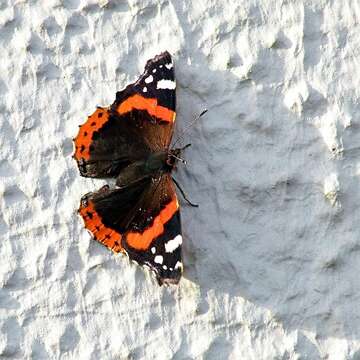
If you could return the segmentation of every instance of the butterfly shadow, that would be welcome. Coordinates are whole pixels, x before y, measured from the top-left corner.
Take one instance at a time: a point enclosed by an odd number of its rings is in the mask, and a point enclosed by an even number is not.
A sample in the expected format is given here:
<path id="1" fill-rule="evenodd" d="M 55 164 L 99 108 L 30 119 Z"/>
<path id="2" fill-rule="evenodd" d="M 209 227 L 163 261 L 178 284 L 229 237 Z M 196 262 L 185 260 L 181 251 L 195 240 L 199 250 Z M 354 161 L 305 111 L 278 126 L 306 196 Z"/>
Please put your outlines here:
<path id="1" fill-rule="evenodd" d="M 224 71 L 213 71 L 210 65 L 217 60 L 201 53 L 196 42 L 197 34 L 187 32 L 189 28 L 183 19 L 183 27 L 188 48 L 178 54 L 177 66 L 178 92 L 178 132 L 187 127 L 185 119 L 189 122 L 206 107 L 209 112 L 192 127 L 184 141 L 193 143 L 186 155 L 187 167 L 180 166 L 175 176 L 192 201 L 201 205 L 198 209 L 187 206 L 182 201 L 182 218 L 184 237 L 184 250 L 185 278 L 200 288 L 199 313 L 211 311 L 210 296 L 216 297 L 221 303 L 225 295 L 234 306 L 244 301 L 253 306 L 262 308 L 287 331 L 309 331 L 324 339 L 331 337 L 354 339 L 360 339 L 359 293 L 360 285 L 357 276 L 360 270 L 358 255 L 360 248 L 357 239 L 353 213 L 360 202 L 360 187 L 352 172 L 359 149 L 354 149 L 351 156 L 334 157 L 316 123 L 326 102 L 323 97 L 309 87 L 310 95 L 303 105 L 295 101 L 290 106 L 284 84 L 284 56 L 279 55 L 278 51 L 285 51 L 290 47 L 265 49 L 247 73 L 242 61 L 232 61 L 231 56 Z M 345 191 L 324 192 L 324 182 L 334 172 L 339 175 L 338 181 Z M 360 128 L 354 126 L 348 134 L 350 144 L 360 140 Z"/>

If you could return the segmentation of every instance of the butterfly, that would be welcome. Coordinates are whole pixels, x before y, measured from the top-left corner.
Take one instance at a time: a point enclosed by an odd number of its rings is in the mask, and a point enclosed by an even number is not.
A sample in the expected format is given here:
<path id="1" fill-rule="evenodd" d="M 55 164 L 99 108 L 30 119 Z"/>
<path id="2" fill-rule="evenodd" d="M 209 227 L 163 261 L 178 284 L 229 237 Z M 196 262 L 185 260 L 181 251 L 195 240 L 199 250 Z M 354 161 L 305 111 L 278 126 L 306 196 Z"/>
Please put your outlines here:
<path id="1" fill-rule="evenodd" d="M 181 252 L 182 240 L 179 204 L 174 185 L 178 185 L 171 175 L 185 148 L 170 148 L 176 115 L 176 85 L 173 60 L 167 51 L 148 60 L 143 73 L 136 82 L 129 85 L 123 90 L 116 93 L 116 98 L 112 106 L 98 108 L 79 129 L 78 134 L 74 140 L 75 148 L 74 157 L 77 163 L 81 176 L 93 178 L 116 178 L 116 185 L 113 189 L 106 185 L 97 191 L 86 194 L 81 198 L 79 212 L 84 221 L 85 226 L 95 239 L 116 253 L 125 253 L 132 260 L 143 266 L 150 268 L 155 274 L 159 284 L 178 284 L 182 275 L 183 268 Z"/>

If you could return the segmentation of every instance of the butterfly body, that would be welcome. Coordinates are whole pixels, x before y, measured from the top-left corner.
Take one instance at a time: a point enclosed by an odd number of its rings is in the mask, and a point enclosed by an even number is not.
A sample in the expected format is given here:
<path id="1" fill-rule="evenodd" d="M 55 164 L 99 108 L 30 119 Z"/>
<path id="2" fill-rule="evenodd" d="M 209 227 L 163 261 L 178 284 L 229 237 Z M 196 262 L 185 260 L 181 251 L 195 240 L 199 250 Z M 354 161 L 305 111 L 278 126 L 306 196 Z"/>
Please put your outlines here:
<path id="1" fill-rule="evenodd" d="M 133 162 L 122 170 L 116 179 L 116 185 L 120 188 L 124 188 L 130 185 L 143 180 L 147 178 L 151 178 L 156 179 L 163 175 L 163 173 L 171 173 L 174 168 L 177 161 L 177 155 L 180 149 L 176 149 L 168 152 L 158 152 L 150 154 L 146 159 Z"/>
<path id="2" fill-rule="evenodd" d="M 116 178 L 116 185 L 113 189 L 107 185 L 95 192 L 89 193 L 82 197 L 79 212 L 84 221 L 86 227 L 98 241 L 115 252 L 126 253 L 130 259 L 151 269 L 155 274 L 159 284 L 178 284 L 182 273 L 181 246 L 182 242 L 179 206 L 171 174 L 183 149 L 170 149 L 176 113 L 175 79 L 173 63 L 169 52 L 164 52 L 147 62 L 144 72 L 135 83 L 128 85 L 124 90 L 117 92 L 115 102 L 110 106 L 105 108 L 99 107 L 80 128 L 77 136 L 74 140 L 75 144 L 74 156 L 82 176 L 96 178 Z"/>

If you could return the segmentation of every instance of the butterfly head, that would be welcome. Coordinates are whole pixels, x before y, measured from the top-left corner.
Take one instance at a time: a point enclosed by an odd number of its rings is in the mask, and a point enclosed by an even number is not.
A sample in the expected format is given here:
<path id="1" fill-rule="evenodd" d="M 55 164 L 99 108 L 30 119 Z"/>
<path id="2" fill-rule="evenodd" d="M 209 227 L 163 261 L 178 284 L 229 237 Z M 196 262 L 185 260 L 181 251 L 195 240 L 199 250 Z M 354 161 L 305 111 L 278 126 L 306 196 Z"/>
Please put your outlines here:
<path id="1" fill-rule="evenodd" d="M 181 157 L 182 152 L 188 147 L 192 145 L 191 144 L 187 144 L 187 145 L 181 148 L 171 149 L 168 153 L 166 164 L 170 167 L 170 171 L 171 170 L 175 167 L 177 162 L 179 161 L 186 165 L 186 160 L 185 160 L 182 158 Z"/>

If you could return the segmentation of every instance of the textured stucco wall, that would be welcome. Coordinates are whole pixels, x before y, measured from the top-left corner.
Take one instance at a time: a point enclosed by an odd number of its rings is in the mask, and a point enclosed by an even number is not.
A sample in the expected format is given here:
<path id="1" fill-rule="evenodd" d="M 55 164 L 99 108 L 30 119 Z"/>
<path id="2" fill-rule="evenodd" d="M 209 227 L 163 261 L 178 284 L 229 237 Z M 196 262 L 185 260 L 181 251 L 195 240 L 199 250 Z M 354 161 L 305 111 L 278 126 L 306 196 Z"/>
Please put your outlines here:
<path id="1" fill-rule="evenodd" d="M 27 1 L 0 0 L 0 326 L 0 357 L 15 359 L 297 359 L 360 359 L 360 210 L 360 121 L 359 117 L 360 43 L 360 7 L 358 1 L 347 0 L 301 1 L 297 0 L 221 1 L 140 0 L 98 1 L 73 0 Z M 80 195 L 100 187 L 104 182 L 80 178 L 72 157 L 72 137 L 76 135 L 78 127 L 98 105 L 109 105 L 116 92 L 138 76 L 147 59 L 166 49 L 174 55 L 178 87 L 178 128 L 182 129 L 206 106 L 210 112 L 189 132 L 188 139 L 193 145 L 186 154 L 188 165 L 179 169 L 177 177 L 193 200 L 200 203 L 200 210 L 182 206 L 185 276 L 178 288 L 159 288 L 153 279 L 122 256 L 115 256 L 89 237 L 76 213 Z"/>

